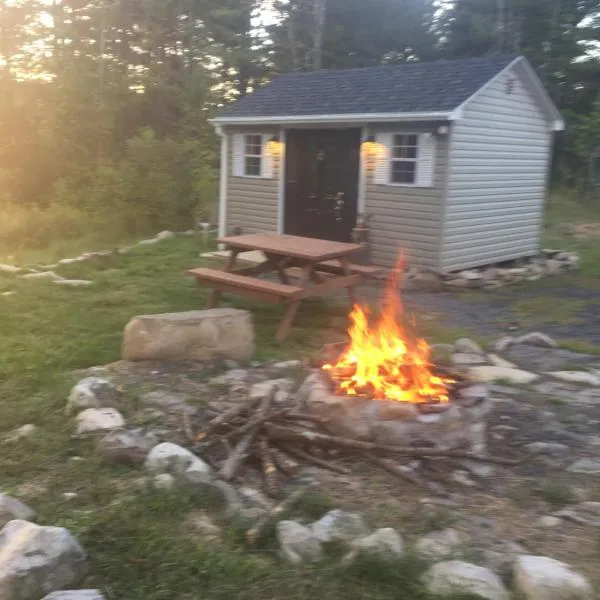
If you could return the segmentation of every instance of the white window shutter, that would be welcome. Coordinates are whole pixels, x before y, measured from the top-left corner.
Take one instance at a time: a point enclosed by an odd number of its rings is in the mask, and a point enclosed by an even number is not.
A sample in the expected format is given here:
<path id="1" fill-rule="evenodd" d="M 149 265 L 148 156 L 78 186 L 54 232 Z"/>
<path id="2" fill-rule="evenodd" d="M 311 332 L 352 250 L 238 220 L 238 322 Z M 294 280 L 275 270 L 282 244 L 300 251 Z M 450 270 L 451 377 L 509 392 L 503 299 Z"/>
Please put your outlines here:
<path id="1" fill-rule="evenodd" d="M 262 134 L 261 155 L 261 175 L 263 178 L 272 179 L 273 177 L 273 157 L 269 149 L 269 143 L 273 135 Z"/>
<path id="2" fill-rule="evenodd" d="M 235 134 L 231 137 L 233 138 L 232 157 L 232 171 L 234 176 L 239 177 L 244 176 L 244 150 L 245 140 L 243 134 Z"/>
<path id="3" fill-rule="evenodd" d="M 431 133 L 419 134 L 417 171 L 416 185 L 419 187 L 433 187 L 434 183 L 435 144 L 435 137 Z"/>
<path id="4" fill-rule="evenodd" d="M 376 135 L 375 140 L 379 147 L 376 153 L 374 172 L 374 182 L 379 185 L 388 185 L 390 182 L 390 158 L 392 142 L 392 134 L 388 133 L 381 133 Z"/>

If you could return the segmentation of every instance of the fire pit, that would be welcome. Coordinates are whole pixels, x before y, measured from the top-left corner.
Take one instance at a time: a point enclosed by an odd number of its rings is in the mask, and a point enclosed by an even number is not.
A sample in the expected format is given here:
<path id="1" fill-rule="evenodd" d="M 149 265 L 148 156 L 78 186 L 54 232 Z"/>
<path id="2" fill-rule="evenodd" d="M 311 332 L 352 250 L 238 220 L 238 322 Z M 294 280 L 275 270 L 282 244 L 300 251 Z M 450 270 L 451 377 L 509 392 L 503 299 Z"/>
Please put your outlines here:
<path id="1" fill-rule="evenodd" d="M 349 342 L 331 361 L 325 363 L 305 380 L 300 392 L 300 397 L 309 412 L 323 418 L 326 428 L 335 435 L 382 444 L 429 446 L 445 449 L 468 448 L 475 452 L 483 452 L 485 448 L 485 415 L 489 408 L 486 386 L 472 385 L 459 375 L 445 371 L 431 362 L 429 345 L 423 340 L 412 335 L 402 323 L 403 312 L 399 294 L 399 275 L 403 270 L 401 260 L 389 280 L 383 298 L 381 315 L 372 325 L 367 307 L 355 305 L 350 315 Z"/>

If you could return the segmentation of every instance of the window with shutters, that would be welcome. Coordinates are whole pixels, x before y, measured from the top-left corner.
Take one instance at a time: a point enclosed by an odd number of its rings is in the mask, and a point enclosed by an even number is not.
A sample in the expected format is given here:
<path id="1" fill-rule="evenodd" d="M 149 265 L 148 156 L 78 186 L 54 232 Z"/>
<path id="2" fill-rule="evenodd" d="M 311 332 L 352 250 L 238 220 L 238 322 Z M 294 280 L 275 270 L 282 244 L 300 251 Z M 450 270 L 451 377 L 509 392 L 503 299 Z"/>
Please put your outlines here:
<path id="1" fill-rule="evenodd" d="M 416 184 L 419 138 L 417 134 L 396 134 L 392 136 L 392 141 L 390 157 L 390 182 L 398 184 Z"/>
<path id="2" fill-rule="evenodd" d="M 250 177 L 260 177 L 262 173 L 262 135 L 258 134 L 246 134 L 244 138 L 243 175 Z"/>

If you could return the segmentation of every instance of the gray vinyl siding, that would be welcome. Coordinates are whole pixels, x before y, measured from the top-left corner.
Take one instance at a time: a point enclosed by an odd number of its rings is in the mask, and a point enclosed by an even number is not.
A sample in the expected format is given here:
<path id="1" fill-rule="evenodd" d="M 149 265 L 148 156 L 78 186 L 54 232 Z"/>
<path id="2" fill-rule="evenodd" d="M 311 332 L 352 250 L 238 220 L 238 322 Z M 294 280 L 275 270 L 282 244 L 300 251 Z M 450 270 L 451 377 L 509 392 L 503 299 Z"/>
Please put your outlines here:
<path id="1" fill-rule="evenodd" d="M 230 235 L 236 227 L 240 227 L 243 233 L 255 233 L 271 231 L 277 231 L 277 221 L 279 185 L 279 160 L 275 158 L 273 166 L 273 177 L 268 179 L 240 177 L 233 176 L 233 136 L 238 133 L 248 133 L 275 134 L 279 132 L 279 128 L 267 127 L 244 127 L 227 129 L 228 141 L 228 154 L 227 167 L 228 171 L 227 184 L 225 231 Z"/>
<path id="2" fill-rule="evenodd" d="M 549 161 L 551 156 L 552 137 L 547 119 L 514 71 L 509 75 L 516 80 L 512 95 L 507 93 L 507 73 L 494 80 L 466 105 L 461 119 L 452 125 L 450 152 L 451 156 L 440 268 L 445 271 L 453 271 L 535 254 L 539 249 L 543 210 Z"/>
<path id="3" fill-rule="evenodd" d="M 447 136 L 436 136 L 433 180 L 434 186 L 425 188 L 375 184 L 373 170 L 369 169 L 366 175 L 365 188 L 365 211 L 369 216 L 371 260 L 374 264 L 389 267 L 394 266 L 399 250 L 405 251 L 409 265 L 421 268 L 437 268 L 440 248 L 443 200 L 446 179 L 447 159 Z M 423 125 L 403 124 L 371 127 L 369 131 L 419 133 L 435 131 L 436 124 Z"/>

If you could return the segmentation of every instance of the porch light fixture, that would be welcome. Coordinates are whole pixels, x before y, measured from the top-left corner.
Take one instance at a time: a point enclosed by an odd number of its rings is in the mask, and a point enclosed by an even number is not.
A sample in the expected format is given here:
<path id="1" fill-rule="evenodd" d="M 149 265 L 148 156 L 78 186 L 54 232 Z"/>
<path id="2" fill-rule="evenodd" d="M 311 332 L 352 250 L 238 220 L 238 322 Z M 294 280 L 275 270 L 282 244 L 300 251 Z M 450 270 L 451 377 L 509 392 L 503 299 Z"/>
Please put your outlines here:
<path id="1" fill-rule="evenodd" d="M 367 157 L 375 157 L 382 149 L 382 145 L 377 142 L 375 135 L 370 135 L 363 140 L 361 147 Z"/>
<path id="2" fill-rule="evenodd" d="M 267 149 L 268 153 L 272 156 L 279 156 L 282 151 L 282 143 L 278 134 L 274 134 L 269 140 L 267 144 Z"/>

